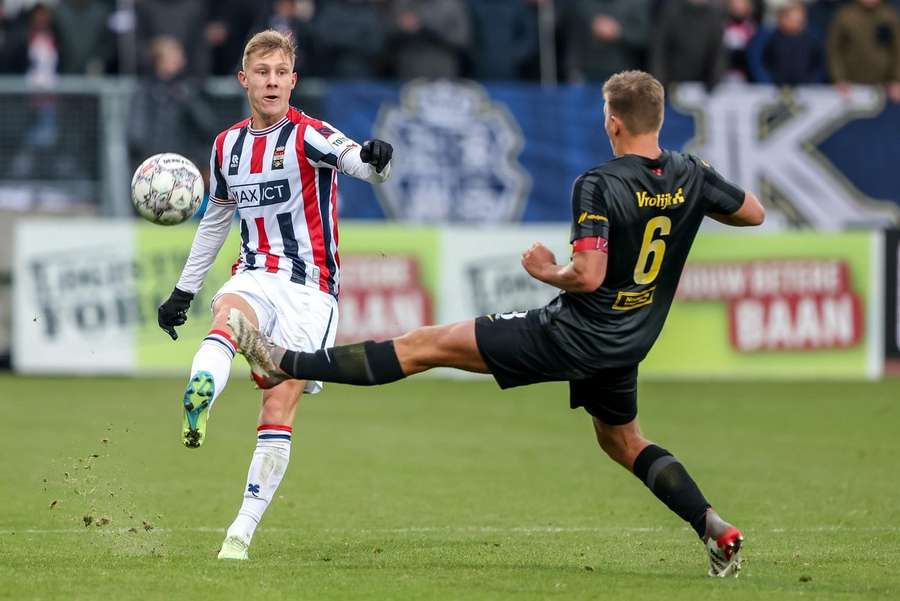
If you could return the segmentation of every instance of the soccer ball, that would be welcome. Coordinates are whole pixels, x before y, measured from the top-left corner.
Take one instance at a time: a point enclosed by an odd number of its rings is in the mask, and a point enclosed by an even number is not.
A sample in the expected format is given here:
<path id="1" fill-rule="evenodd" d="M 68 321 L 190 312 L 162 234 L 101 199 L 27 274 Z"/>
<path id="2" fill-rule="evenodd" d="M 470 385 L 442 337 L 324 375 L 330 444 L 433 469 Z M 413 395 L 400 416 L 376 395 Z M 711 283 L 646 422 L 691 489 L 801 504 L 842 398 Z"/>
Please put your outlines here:
<path id="1" fill-rule="evenodd" d="M 131 182 L 132 201 L 135 208 L 142 217 L 153 223 L 166 226 L 178 224 L 190 218 L 196 211 L 202 200 L 204 192 L 204 185 L 202 177 L 196 166 L 186 158 L 176 153 L 164 153 L 150 156 L 136 169 Z"/>

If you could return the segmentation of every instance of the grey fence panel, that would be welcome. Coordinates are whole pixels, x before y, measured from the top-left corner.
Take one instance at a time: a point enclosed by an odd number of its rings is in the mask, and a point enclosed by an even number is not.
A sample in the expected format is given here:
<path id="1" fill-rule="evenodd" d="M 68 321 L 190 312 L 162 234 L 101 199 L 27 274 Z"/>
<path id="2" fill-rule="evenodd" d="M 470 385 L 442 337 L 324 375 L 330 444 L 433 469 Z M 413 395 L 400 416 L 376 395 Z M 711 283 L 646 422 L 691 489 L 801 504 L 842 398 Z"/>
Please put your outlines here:
<path id="1" fill-rule="evenodd" d="M 140 103 L 136 95 L 144 93 L 140 84 L 132 78 L 59 77 L 50 88 L 35 88 L 24 77 L 0 76 L 0 186 L 0 211 L 19 213 L 39 212 L 86 213 L 114 217 L 133 216 L 129 198 L 130 178 L 133 169 L 145 156 L 130 156 L 129 145 L 132 112 Z M 209 79 L 197 92 L 197 99 L 208 115 L 208 130 L 192 132 L 187 141 L 182 140 L 180 148 L 165 148 L 192 156 L 201 168 L 205 167 L 214 134 L 249 114 L 245 92 L 233 77 Z M 317 107 L 325 89 L 320 81 L 303 81 L 293 98 L 306 106 Z"/>

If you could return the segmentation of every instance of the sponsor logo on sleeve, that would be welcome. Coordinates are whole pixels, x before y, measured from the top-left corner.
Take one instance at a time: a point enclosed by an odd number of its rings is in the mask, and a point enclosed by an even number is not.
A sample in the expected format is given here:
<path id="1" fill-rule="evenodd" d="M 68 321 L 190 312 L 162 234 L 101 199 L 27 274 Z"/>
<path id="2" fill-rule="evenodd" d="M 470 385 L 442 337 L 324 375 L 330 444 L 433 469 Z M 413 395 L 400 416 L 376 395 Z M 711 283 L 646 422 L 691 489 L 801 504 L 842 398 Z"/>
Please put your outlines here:
<path id="1" fill-rule="evenodd" d="M 608 221 L 607 217 L 601 215 L 595 214 L 591 214 L 585 211 L 580 214 L 577 223 L 580 224 L 584 223 L 586 221 Z"/>
<path id="2" fill-rule="evenodd" d="M 315 129 L 317 130 L 321 135 L 327 139 L 330 136 L 334 135 L 336 132 L 328 126 L 322 126 Z"/>

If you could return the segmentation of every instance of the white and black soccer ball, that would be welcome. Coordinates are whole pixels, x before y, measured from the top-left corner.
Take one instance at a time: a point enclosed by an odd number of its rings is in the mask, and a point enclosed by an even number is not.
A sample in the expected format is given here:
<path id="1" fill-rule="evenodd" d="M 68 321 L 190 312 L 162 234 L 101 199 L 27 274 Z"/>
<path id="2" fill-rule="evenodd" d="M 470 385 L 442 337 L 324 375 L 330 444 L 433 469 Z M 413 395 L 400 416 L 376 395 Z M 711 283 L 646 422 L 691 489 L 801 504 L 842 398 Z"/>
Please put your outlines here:
<path id="1" fill-rule="evenodd" d="M 131 182 L 132 201 L 135 208 L 141 216 L 151 222 L 161 225 L 176 225 L 190 218 L 198 209 L 204 194 L 204 183 L 198 168 L 188 159 L 176 153 L 163 153 L 150 156 L 136 169 Z"/>

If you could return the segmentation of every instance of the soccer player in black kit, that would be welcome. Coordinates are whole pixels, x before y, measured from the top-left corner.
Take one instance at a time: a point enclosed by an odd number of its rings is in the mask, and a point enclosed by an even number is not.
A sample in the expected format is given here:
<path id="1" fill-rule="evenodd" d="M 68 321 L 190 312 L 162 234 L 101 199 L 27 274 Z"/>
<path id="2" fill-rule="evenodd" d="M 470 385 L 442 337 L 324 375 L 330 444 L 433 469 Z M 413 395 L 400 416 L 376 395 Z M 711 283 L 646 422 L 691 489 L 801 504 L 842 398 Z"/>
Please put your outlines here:
<path id="1" fill-rule="evenodd" d="M 684 467 L 670 452 L 642 437 L 637 418 L 637 378 L 639 362 L 646 356 L 662 329 L 692 243 L 704 216 L 735 226 L 759 225 L 765 213 L 757 198 L 723 179 L 708 163 L 692 155 L 660 149 L 658 139 L 664 112 L 664 90 L 660 83 L 646 72 L 628 71 L 614 75 L 603 85 L 605 125 L 616 159 L 589 170 L 576 180 L 572 193 L 571 262 L 559 266 L 548 248 L 537 242 L 523 253 L 522 266 L 536 279 L 562 289 L 562 293 L 542 309 L 491 315 L 450 325 L 422 327 L 385 343 L 369 341 L 306 353 L 278 348 L 264 337 L 235 310 L 228 321 L 260 387 L 268 387 L 290 378 L 363 385 L 385 384 L 438 366 L 492 374 L 502 389 L 548 381 L 569 381 L 571 408 L 582 407 L 591 415 L 600 448 L 640 479 L 665 505 L 694 528 L 708 551 L 710 576 L 738 576 L 743 534 L 716 514 Z"/>

